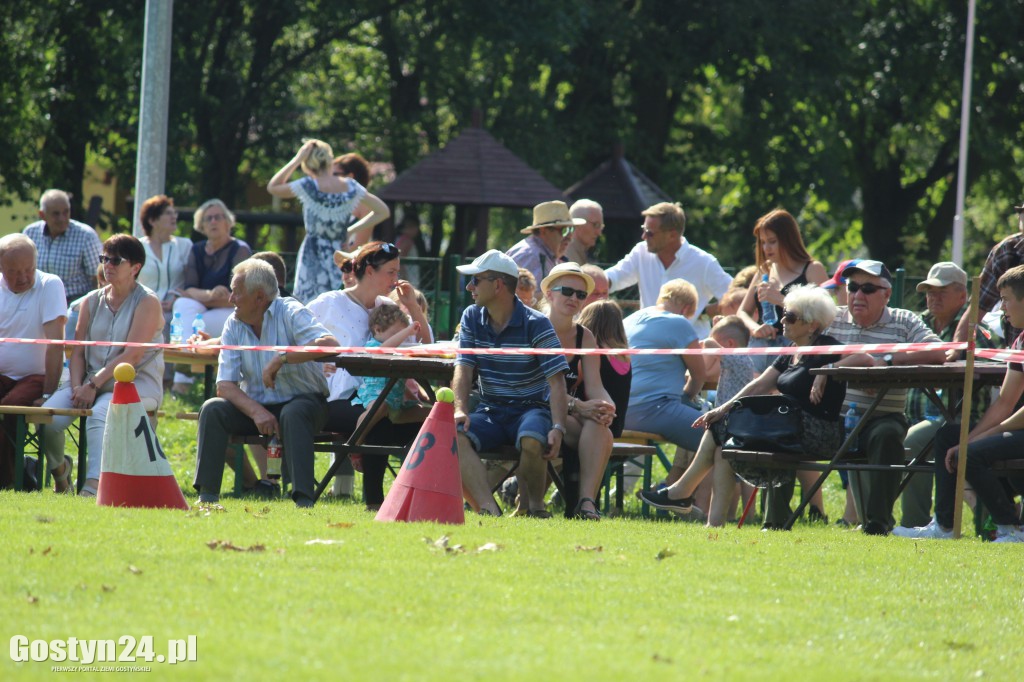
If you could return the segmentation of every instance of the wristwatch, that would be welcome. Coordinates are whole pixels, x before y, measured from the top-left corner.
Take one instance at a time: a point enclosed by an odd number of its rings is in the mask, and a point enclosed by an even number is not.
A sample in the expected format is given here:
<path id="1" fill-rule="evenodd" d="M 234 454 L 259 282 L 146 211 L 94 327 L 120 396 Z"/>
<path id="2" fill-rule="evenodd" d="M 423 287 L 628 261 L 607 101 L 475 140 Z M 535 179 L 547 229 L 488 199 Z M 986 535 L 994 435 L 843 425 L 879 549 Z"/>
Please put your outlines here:
<path id="1" fill-rule="evenodd" d="M 566 430 L 565 426 L 559 423 L 553 423 L 551 429 L 559 431 L 563 436 L 566 435 Z"/>
<path id="2" fill-rule="evenodd" d="M 888 366 L 893 366 L 893 361 L 894 357 L 892 353 L 888 353 L 883 356 L 883 360 L 886 364 Z"/>
<path id="3" fill-rule="evenodd" d="M 278 351 L 278 355 L 281 359 L 282 360 L 282 364 L 288 364 L 287 361 L 287 351 Z"/>
<path id="4" fill-rule="evenodd" d="M 86 385 L 91 386 L 94 391 L 98 391 L 98 387 L 94 381 L 95 377 L 89 379 L 86 383 Z"/>

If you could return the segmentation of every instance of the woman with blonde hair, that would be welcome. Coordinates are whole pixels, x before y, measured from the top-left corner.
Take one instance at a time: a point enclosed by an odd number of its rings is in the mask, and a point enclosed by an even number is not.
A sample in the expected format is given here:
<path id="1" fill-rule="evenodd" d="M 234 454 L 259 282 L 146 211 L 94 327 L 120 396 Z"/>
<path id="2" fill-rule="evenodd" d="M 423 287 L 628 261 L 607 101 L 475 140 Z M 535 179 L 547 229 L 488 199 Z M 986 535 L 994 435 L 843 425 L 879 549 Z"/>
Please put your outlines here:
<path id="1" fill-rule="evenodd" d="M 202 203 L 194 213 L 194 228 L 207 239 L 192 244 L 184 272 L 184 281 L 178 297 L 173 304 L 173 313 L 180 313 L 185 337 L 191 336 L 194 318 L 202 313 L 206 332 L 214 337 L 220 336 L 225 322 L 234 309 L 229 300 L 231 273 L 235 266 L 251 256 L 252 250 L 246 242 L 235 238 L 231 233 L 235 223 L 235 216 L 220 199 L 215 198 Z M 182 394 L 188 392 L 192 377 L 176 371 L 171 392 Z"/>
<path id="2" fill-rule="evenodd" d="M 272 177 L 266 188 L 271 195 L 282 198 L 298 198 L 302 205 L 306 234 L 297 255 L 293 296 L 305 305 L 323 292 L 340 290 L 343 284 L 339 268 L 335 267 L 333 259 L 335 252 L 344 248 L 346 236 L 369 230 L 390 216 L 390 210 L 379 198 L 369 193 L 356 179 L 334 174 L 333 152 L 327 143 L 315 139 L 305 141 L 294 157 Z M 366 215 L 351 223 L 352 215 L 360 206 L 367 210 Z M 300 166 L 306 176 L 289 183 L 289 179 Z"/>

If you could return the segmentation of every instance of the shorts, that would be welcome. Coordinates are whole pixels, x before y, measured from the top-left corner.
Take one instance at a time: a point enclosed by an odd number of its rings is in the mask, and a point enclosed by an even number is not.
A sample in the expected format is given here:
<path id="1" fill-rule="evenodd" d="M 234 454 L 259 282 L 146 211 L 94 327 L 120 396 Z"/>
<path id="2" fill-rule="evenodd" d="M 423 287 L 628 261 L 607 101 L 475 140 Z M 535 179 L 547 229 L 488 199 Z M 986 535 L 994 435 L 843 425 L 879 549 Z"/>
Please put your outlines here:
<path id="1" fill-rule="evenodd" d="M 521 450 L 521 439 L 528 436 L 545 445 L 552 425 L 549 407 L 540 407 L 534 403 L 519 405 L 493 405 L 481 402 L 475 411 L 470 414 L 469 429 L 464 432 L 478 452 L 487 452 L 504 445 L 514 444 L 517 449 Z"/>

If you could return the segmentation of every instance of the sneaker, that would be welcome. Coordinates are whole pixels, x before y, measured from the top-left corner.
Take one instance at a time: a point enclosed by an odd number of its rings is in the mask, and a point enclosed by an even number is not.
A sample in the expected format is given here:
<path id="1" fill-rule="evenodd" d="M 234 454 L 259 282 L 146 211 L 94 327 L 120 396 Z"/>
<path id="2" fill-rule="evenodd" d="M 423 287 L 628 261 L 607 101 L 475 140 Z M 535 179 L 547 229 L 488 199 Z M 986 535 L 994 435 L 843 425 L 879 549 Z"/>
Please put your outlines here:
<path id="1" fill-rule="evenodd" d="M 1024 542 L 1024 527 L 1009 525 L 1011 526 L 997 526 L 996 538 L 993 542 L 1000 543 L 1020 543 Z"/>
<path id="2" fill-rule="evenodd" d="M 892 530 L 892 536 L 914 539 L 953 539 L 953 531 L 943 529 L 938 523 L 934 516 L 930 523 L 920 527 L 910 528 L 901 526 L 897 527 Z"/>
<path id="3" fill-rule="evenodd" d="M 640 499 L 650 506 L 659 509 L 675 512 L 679 514 L 689 514 L 693 509 L 693 497 L 684 498 L 679 500 L 669 499 L 668 488 L 663 488 L 658 490 L 650 490 L 640 491 Z"/>

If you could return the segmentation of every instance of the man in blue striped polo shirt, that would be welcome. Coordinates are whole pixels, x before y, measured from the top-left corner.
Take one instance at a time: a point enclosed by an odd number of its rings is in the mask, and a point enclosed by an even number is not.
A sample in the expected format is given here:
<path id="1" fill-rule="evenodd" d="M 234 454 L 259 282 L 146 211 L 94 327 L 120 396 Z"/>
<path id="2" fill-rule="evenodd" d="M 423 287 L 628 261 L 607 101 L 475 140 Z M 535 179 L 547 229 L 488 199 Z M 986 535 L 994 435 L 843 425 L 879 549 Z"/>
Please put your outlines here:
<path id="1" fill-rule="evenodd" d="M 333 354 L 338 342 L 316 319 L 308 309 L 293 298 L 279 298 L 277 277 L 271 264 L 248 258 L 233 268 L 230 300 L 235 309 L 225 323 L 221 343 L 225 345 L 252 346 L 321 346 L 327 349 L 325 353 L 292 353 L 265 351 L 221 350 L 219 357 L 216 397 L 204 402 L 199 415 L 198 454 L 194 484 L 202 503 L 217 503 L 224 471 L 225 453 L 230 435 L 279 435 L 283 445 L 283 455 L 292 483 L 292 498 L 298 507 L 310 507 L 314 502 L 313 438 L 324 426 L 327 416 L 327 384 L 320 365 L 307 361 L 320 360 Z"/>
<path id="2" fill-rule="evenodd" d="M 520 510 L 529 516 L 548 518 L 544 500 L 547 461 L 558 457 L 564 433 L 568 402 L 564 374 L 569 369 L 563 354 L 533 355 L 459 354 L 454 375 L 455 414 L 463 489 L 468 502 L 481 514 L 498 515 L 502 514 L 492 495 L 484 466 L 477 453 L 514 443 L 520 452 L 520 462 L 516 471 L 520 490 Z M 513 259 L 497 250 L 490 250 L 469 264 L 456 268 L 463 274 L 472 276 L 467 288 L 476 303 L 464 310 L 459 331 L 460 348 L 560 348 L 559 341 L 548 319 L 538 312 L 522 304 L 516 296 L 519 269 Z M 475 411 L 469 413 L 469 397 L 475 371 L 479 381 L 481 400 Z"/>

